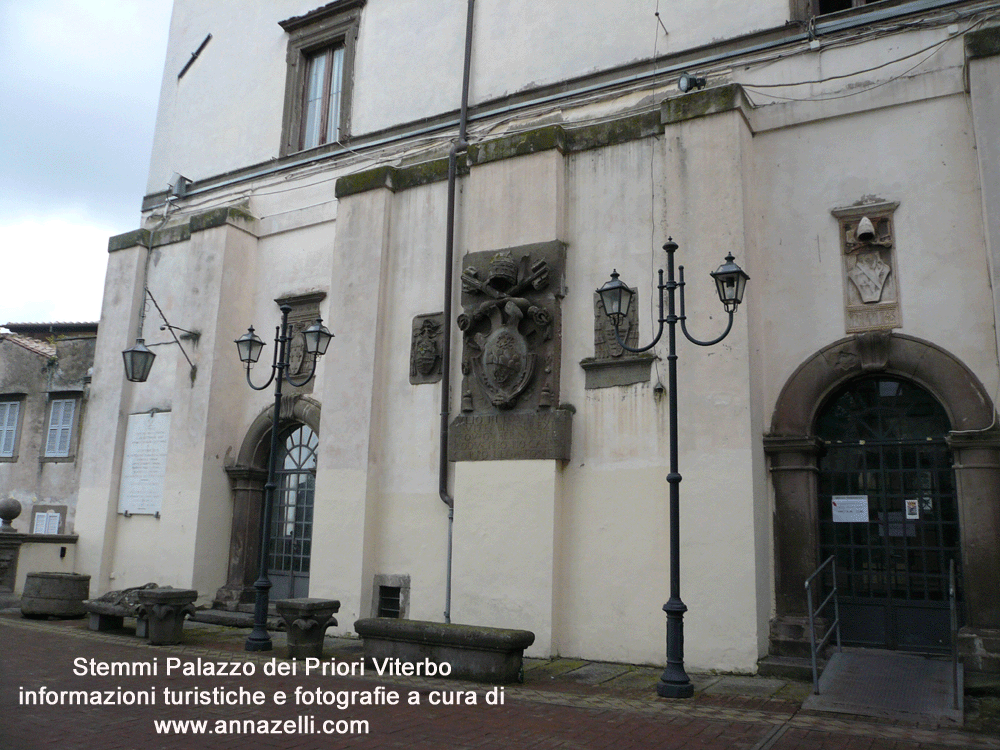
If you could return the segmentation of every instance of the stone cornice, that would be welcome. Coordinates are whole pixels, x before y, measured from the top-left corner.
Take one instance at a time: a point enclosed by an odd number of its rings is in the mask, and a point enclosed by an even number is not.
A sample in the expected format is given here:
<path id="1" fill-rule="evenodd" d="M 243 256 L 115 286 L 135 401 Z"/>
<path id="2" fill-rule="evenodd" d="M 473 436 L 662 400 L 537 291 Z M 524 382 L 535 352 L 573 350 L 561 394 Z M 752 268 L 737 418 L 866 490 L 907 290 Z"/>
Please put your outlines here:
<path id="1" fill-rule="evenodd" d="M 109 253 L 138 246 L 147 247 L 156 247 L 186 241 L 195 233 L 226 225 L 230 225 L 253 234 L 256 220 L 244 206 L 225 206 L 192 215 L 184 222 L 167 226 L 154 232 L 143 228 L 113 236 L 109 239 L 108 248 Z"/>

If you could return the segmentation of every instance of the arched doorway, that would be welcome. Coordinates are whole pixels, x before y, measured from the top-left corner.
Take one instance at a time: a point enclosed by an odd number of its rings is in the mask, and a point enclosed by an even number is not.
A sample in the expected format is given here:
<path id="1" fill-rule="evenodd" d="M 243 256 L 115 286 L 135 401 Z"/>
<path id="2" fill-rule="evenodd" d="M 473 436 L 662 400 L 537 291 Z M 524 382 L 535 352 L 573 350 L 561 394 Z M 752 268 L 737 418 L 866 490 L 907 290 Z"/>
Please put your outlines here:
<path id="1" fill-rule="evenodd" d="M 259 550 L 260 530 L 274 407 L 270 406 L 260 412 L 246 432 L 235 460 L 225 466 L 232 490 L 232 521 L 227 581 L 216 593 L 215 606 L 224 609 L 250 609 L 255 598 L 254 584 L 259 572 Z M 307 395 L 293 394 L 283 397 L 279 413 L 279 446 L 285 446 L 288 438 L 301 427 L 306 427 L 318 443 L 321 405 Z M 295 463 L 302 465 L 306 458 L 300 436 L 295 442 L 300 447 L 294 451 L 289 476 L 295 474 Z M 301 481 L 303 475 L 297 474 L 295 494 L 307 487 Z M 303 563 L 298 562 L 300 570 L 289 570 L 298 577 L 304 572 Z M 280 512 L 272 512 L 272 529 L 280 516 Z M 271 598 L 280 598 L 275 588 L 271 588 Z M 312 513 L 310 500 L 309 523 L 311 527 Z M 294 537 L 289 550 L 295 551 Z M 279 474 L 279 499 L 282 494 Z M 307 547 L 311 554 L 311 538 Z M 315 476 L 314 462 L 311 473 Z M 309 487 L 314 488 L 314 478 Z"/>
<path id="2" fill-rule="evenodd" d="M 269 559 L 269 573 L 272 584 L 271 595 L 272 599 L 302 598 L 308 596 L 312 527 L 318 436 L 307 425 L 296 425 L 286 431 L 279 439 L 276 476 L 277 485 L 273 501 Z"/>
<path id="3" fill-rule="evenodd" d="M 953 560 L 958 574 L 961 551 L 958 507 L 952 455 L 946 439 L 951 427 L 945 410 L 926 390 L 902 378 L 869 375 L 848 382 L 826 400 L 816 418 L 815 433 L 824 445 L 818 463 L 818 512 L 820 559 L 836 557 L 842 634 L 847 644 L 882 648 L 927 651 L 947 651 L 950 647 L 949 568 Z"/>
<path id="4" fill-rule="evenodd" d="M 996 595 L 1000 565 L 1000 438 L 991 397 L 974 373 L 955 356 L 934 344 L 901 334 L 877 332 L 848 337 L 828 345 L 805 360 L 787 380 L 776 401 L 769 432 L 763 437 L 773 491 L 774 551 L 774 611 L 770 631 L 770 654 L 789 656 L 808 656 L 809 640 L 804 583 L 822 561 L 820 471 L 826 444 L 816 433 L 820 412 L 852 383 L 866 377 L 920 386 L 944 411 L 950 430 L 947 434 L 958 519 L 959 568 L 961 572 L 964 626 L 958 640 L 985 645 L 984 635 L 1000 627 L 1000 599 Z M 879 522 L 876 514 L 874 532 L 877 537 Z M 833 488 L 824 504 L 832 502 Z M 887 534 L 890 518 L 883 521 Z"/>

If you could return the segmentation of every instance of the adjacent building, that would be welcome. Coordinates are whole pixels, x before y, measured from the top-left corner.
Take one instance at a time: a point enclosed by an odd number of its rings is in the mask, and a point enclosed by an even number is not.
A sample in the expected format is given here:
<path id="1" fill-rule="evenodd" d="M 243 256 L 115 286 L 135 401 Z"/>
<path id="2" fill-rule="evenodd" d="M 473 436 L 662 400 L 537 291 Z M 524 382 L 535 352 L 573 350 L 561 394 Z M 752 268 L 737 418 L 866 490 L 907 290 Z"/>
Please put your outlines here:
<path id="1" fill-rule="evenodd" d="M 251 390 L 233 343 L 251 324 L 269 346 L 249 376 L 266 382 L 280 304 L 290 307 L 293 376 L 311 371 L 297 334 L 320 315 L 336 336 L 308 386 L 288 389 L 279 406 L 279 487 L 271 532 L 272 595 L 339 598 L 341 630 L 377 614 L 529 629 L 537 635 L 530 654 L 662 664 L 668 562 L 666 342 L 639 356 L 623 351 L 594 294 L 615 268 L 638 298 L 617 334 L 639 346 L 657 333 L 656 273 L 670 237 L 686 270 L 684 324 L 701 339 L 715 338 L 728 322 L 709 276 L 730 253 L 751 278 L 727 339 L 710 348 L 678 340 L 681 573 L 688 667 L 752 673 L 766 655 L 801 654 L 807 636 L 804 579 L 834 555 L 847 642 L 930 651 L 949 648 L 949 569 L 954 565 L 967 669 L 1000 670 L 990 639 L 1000 625 L 1000 434 L 996 419 L 1000 219 L 1000 3 L 933 0 L 702 2 L 485 0 L 429 4 L 415 0 L 340 0 L 318 7 L 308 0 L 175 0 L 147 191 L 135 232 L 113 237 L 86 422 L 76 520 L 78 568 L 92 575 L 92 593 L 155 581 L 199 590 L 203 603 L 232 608 L 251 602 L 274 403 L 272 390 Z M 120 353 L 139 338 L 161 347 L 146 383 L 126 381 Z"/>
<path id="2" fill-rule="evenodd" d="M 87 405 L 98 327 L 97 323 L 6 323 L 0 337 L 0 496 L 21 502 L 22 512 L 12 525 L 22 533 L 49 534 L 69 534 L 73 532 L 82 455 L 80 436 L 87 414 Z"/>

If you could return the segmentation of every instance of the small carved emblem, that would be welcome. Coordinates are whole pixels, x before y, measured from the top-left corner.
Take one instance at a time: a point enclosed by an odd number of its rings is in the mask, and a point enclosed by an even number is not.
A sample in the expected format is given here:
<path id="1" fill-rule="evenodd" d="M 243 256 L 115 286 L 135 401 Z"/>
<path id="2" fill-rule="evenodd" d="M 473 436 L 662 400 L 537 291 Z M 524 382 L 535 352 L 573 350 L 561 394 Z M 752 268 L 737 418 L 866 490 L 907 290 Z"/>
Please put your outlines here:
<path id="1" fill-rule="evenodd" d="M 886 280 L 891 270 L 888 264 L 884 262 L 877 251 L 861 252 L 856 256 L 854 264 L 848 271 L 848 276 L 859 292 L 861 299 L 864 303 L 871 303 L 880 301 Z"/>
<path id="2" fill-rule="evenodd" d="M 312 358 L 305 353 L 305 340 L 302 332 L 313 324 L 319 316 L 319 304 L 326 295 L 322 292 L 281 297 L 275 300 L 278 304 L 289 304 L 292 308 L 288 320 L 288 331 L 287 356 L 288 364 L 287 375 L 299 380 L 309 373 L 312 367 Z M 305 385 L 300 387 L 288 386 L 298 392 L 312 392 L 313 380 Z"/>
<path id="3" fill-rule="evenodd" d="M 288 334 L 290 338 L 288 345 L 289 349 L 288 357 L 289 365 L 289 374 L 294 377 L 302 376 L 308 372 L 308 368 L 305 353 L 305 341 L 303 332 L 308 325 L 303 321 L 297 321 L 295 322 L 290 322 L 288 328 Z"/>
<path id="4" fill-rule="evenodd" d="M 413 319 L 411 338 L 410 369 L 410 384 L 416 384 L 438 382 L 441 378 L 441 351 L 443 332 L 443 313 L 417 316 Z"/>
<path id="5" fill-rule="evenodd" d="M 638 347 L 638 305 L 635 295 L 626 316 L 616 324 L 611 317 L 605 314 L 604 308 L 599 296 L 596 292 L 594 298 L 595 334 L 595 358 L 599 360 L 604 359 L 615 359 L 636 356 L 621 347 L 618 342 L 618 338 L 627 345 L 634 348 Z M 617 339 L 614 331 L 617 324 Z M 637 291 L 633 289 L 634 296 Z"/>

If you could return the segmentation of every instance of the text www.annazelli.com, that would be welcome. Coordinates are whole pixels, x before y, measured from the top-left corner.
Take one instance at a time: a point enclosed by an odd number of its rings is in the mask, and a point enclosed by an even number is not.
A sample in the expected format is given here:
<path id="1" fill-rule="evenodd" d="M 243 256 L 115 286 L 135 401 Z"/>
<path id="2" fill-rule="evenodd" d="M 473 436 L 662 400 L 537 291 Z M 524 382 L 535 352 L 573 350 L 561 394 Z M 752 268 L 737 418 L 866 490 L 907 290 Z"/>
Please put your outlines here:
<path id="1" fill-rule="evenodd" d="M 181 720 L 154 720 L 154 727 L 157 734 L 197 735 L 212 734 L 218 735 L 277 734 L 369 734 L 369 724 L 367 720 L 349 720 L 345 719 L 316 721 L 315 717 L 310 715 L 301 715 L 293 719 L 219 719 L 214 721 L 189 719 Z"/>

